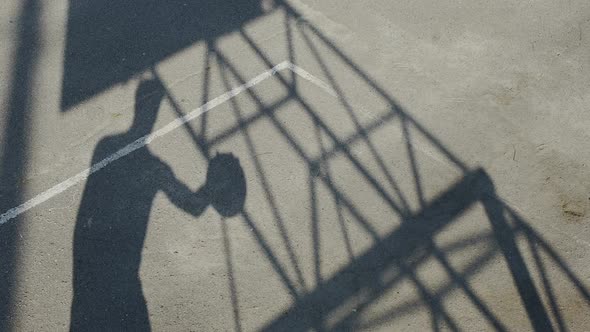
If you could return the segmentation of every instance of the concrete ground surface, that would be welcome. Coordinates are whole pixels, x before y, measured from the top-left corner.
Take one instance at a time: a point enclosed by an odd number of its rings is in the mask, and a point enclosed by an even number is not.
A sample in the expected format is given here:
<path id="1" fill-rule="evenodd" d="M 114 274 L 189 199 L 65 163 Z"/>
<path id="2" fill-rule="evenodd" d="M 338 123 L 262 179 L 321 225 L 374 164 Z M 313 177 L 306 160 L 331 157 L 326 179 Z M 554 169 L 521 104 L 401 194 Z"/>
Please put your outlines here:
<path id="1" fill-rule="evenodd" d="M 115 330 L 209 331 L 368 330 L 397 331 L 445 330 L 590 331 L 590 23 L 590 3 L 580 0 L 490 1 L 343 1 L 329 0 L 127 1 L 5 0 L 0 8 L 0 238 L 0 331 Z"/>

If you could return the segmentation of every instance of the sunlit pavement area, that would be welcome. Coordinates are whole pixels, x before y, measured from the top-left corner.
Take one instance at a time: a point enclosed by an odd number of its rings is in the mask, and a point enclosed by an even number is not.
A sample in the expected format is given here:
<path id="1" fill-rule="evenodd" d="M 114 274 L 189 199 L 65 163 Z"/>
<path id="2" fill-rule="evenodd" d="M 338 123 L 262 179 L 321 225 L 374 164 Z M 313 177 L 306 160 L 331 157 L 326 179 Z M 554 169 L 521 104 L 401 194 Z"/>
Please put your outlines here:
<path id="1" fill-rule="evenodd" d="M 310 0 L 144 1 L 4 0 L 0 14 L 0 331 L 103 330 L 222 331 L 361 330 L 404 331 L 443 330 L 590 331 L 590 37 L 590 3 L 582 0 L 492 1 L 362 1 Z"/>

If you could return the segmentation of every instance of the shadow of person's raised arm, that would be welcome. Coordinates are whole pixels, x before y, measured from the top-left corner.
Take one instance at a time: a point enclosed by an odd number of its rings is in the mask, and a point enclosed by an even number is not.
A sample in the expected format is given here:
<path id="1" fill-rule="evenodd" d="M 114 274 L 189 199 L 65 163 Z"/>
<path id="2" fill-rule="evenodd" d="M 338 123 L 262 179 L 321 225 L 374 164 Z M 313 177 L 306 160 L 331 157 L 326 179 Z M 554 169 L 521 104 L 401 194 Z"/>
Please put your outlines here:
<path id="1" fill-rule="evenodd" d="M 230 217 L 242 211 L 246 195 L 246 184 L 244 174 L 239 161 L 233 154 L 217 154 L 217 155 L 209 161 L 206 183 L 194 192 L 182 182 L 178 180 L 171 169 L 165 163 L 163 174 L 161 174 L 162 184 L 162 189 L 167 196 L 171 203 L 188 213 L 194 216 L 200 216 L 210 203 L 222 217 Z"/>
<path id="2" fill-rule="evenodd" d="M 208 197 L 206 192 L 203 187 L 194 192 L 186 185 L 177 179 L 171 168 L 165 165 L 164 170 L 161 175 L 161 189 L 166 195 L 172 204 L 186 212 L 196 217 L 201 215 L 209 204 Z"/>

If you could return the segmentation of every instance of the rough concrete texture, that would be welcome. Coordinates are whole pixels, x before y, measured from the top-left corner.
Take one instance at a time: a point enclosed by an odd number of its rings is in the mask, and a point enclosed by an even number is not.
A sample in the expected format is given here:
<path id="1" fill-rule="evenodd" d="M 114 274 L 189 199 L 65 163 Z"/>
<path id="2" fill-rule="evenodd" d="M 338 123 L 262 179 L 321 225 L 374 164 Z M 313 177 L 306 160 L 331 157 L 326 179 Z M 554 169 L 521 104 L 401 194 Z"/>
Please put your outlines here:
<path id="1" fill-rule="evenodd" d="M 75 1 L 5 0 L 0 8 L 0 214 L 0 258 L 0 330 L 323 330 L 539 330 L 590 331 L 590 99 L 590 4 L 586 1 L 344 1 L 340 0 L 238 1 Z M 96 172 L 64 182 L 148 133 L 166 133 L 94 168 Z M 204 113 L 185 123 L 167 124 L 194 110 Z M 244 86 L 257 77 L 256 85 Z"/>

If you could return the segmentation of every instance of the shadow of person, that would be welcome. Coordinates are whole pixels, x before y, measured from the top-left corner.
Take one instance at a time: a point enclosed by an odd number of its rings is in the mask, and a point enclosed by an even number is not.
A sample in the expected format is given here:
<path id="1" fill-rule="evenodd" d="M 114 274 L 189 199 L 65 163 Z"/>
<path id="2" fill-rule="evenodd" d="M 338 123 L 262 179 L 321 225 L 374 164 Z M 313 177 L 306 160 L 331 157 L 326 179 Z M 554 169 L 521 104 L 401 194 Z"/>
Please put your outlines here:
<path id="1" fill-rule="evenodd" d="M 157 192 L 162 190 L 173 204 L 194 216 L 199 216 L 210 203 L 223 216 L 230 216 L 242 209 L 246 193 L 244 175 L 237 159 L 230 154 L 219 154 L 209 162 L 206 184 L 194 192 L 177 180 L 169 166 L 150 152 L 146 146 L 111 164 L 88 178 L 76 221 L 73 243 L 73 294 L 70 329 L 75 331 L 102 330 L 110 331 L 131 330 L 150 330 L 150 325 L 147 307 L 138 272 L 152 203 Z M 152 131 L 164 93 L 163 87 L 155 80 L 144 80 L 139 84 L 136 95 L 135 114 L 133 124 L 127 132 L 102 139 L 96 146 L 91 164 L 99 162 L 119 149 Z"/>

